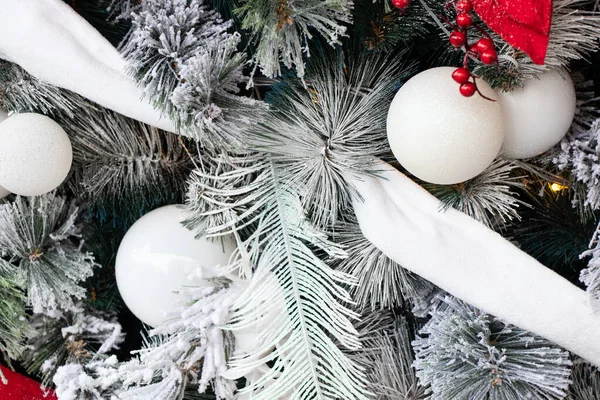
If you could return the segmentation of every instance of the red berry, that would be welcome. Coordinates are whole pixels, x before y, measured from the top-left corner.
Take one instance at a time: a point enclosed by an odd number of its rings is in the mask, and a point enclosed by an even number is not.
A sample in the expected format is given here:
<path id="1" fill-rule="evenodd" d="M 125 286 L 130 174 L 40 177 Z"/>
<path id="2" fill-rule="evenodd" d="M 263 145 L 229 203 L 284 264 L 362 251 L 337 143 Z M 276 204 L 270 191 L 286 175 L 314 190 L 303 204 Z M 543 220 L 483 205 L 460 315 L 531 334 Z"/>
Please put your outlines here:
<path id="1" fill-rule="evenodd" d="M 453 71 L 452 76 L 453 80 L 460 84 L 464 84 L 464 83 L 468 82 L 471 75 L 469 70 L 465 68 L 461 67 L 460 67 Z"/>
<path id="2" fill-rule="evenodd" d="M 459 89 L 461 94 L 466 97 L 470 97 L 474 95 L 476 91 L 476 87 L 474 83 L 472 82 L 466 82 L 461 85 Z"/>
<path id="3" fill-rule="evenodd" d="M 466 13 L 471 12 L 472 8 L 472 5 L 470 0 L 458 0 L 456 3 L 455 7 L 458 13 Z"/>
<path id="4" fill-rule="evenodd" d="M 485 52 L 490 50 L 494 50 L 495 46 L 492 40 L 488 38 L 482 38 L 478 40 L 474 46 L 474 50 L 478 53 L 481 54 Z"/>
<path id="5" fill-rule="evenodd" d="M 410 4 L 411 0 L 392 0 L 392 5 L 396 8 L 403 10 L 407 8 Z"/>
<path id="6" fill-rule="evenodd" d="M 498 59 L 496 51 L 493 49 L 483 52 L 480 56 L 482 63 L 488 65 L 496 63 Z"/>
<path id="7" fill-rule="evenodd" d="M 456 22 L 459 27 L 463 28 L 467 28 L 472 25 L 473 20 L 470 14 L 466 13 L 459 13 L 456 18 Z"/>
<path id="8" fill-rule="evenodd" d="M 453 31 L 450 36 L 449 39 L 450 43 L 455 47 L 460 47 L 464 44 L 466 40 L 466 36 L 465 33 L 458 31 Z"/>

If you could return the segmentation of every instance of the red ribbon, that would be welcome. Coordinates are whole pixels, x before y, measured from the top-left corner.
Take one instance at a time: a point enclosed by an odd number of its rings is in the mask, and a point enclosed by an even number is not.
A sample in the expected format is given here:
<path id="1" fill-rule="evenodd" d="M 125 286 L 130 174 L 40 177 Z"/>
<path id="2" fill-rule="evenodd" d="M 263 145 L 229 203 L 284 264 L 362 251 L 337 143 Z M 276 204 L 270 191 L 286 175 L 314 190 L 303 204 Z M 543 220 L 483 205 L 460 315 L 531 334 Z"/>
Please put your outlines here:
<path id="1" fill-rule="evenodd" d="M 549 40 L 552 15 L 552 0 L 472 0 L 474 10 L 486 24 L 512 46 L 528 54 L 534 63 L 543 65 L 545 58 Z"/>

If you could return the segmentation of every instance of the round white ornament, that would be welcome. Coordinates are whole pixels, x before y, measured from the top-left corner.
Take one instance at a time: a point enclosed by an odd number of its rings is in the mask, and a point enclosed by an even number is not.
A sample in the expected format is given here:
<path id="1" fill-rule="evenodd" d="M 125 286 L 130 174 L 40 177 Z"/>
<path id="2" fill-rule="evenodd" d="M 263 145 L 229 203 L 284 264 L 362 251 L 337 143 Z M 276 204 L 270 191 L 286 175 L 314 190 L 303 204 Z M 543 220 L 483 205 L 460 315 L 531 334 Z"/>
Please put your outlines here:
<path id="1" fill-rule="evenodd" d="M 505 136 L 501 152 L 504 157 L 516 159 L 529 158 L 540 154 L 550 149 L 562 139 L 568 131 L 574 118 L 576 105 L 576 95 L 573 83 L 567 71 L 550 70 L 540 75 L 538 79 L 530 79 L 526 81 L 523 88 L 516 88 L 509 92 L 496 91 L 501 106 L 505 117 Z"/>
<path id="2" fill-rule="evenodd" d="M 41 114 L 29 113 L 12 115 L 0 124 L 0 185 L 13 193 L 25 196 L 33 196 L 45 194 L 53 190 L 61 184 L 68 175 L 72 162 L 72 149 L 70 141 L 64 130 L 53 120 Z"/>
<path id="3" fill-rule="evenodd" d="M 427 182 L 439 184 L 452 184 L 462 182 L 475 177 L 489 166 L 500 150 L 503 138 L 503 115 L 499 103 L 485 99 L 476 93 L 473 97 L 465 97 L 459 93 L 459 86 L 451 77 L 455 68 L 447 67 L 438 67 L 421 72 L 405 83 L 397 93 L 389 108 L 387 120 L 387 135 L 390 146 L 396 158 L 410 173 Z M 478 78 L 477 83 L 479 89 L 485 96 L 495 99 L 495 93 L 487 83 Z"/>
<path id="4" fill-rule="evenodd" d="M 126 305 L 142 322 L 154 327 L 159 325 L 165 320 L 165 313 L 181 302 L 181 295 L 175 293 L 185 286 L 208 286 L 207 278 L 218 276 L 218 267 L 228 265 L 230 256 L 236 247 L 232 237 L 225 237 L 221 240 L 212 240 L 204 238 L 196 239 L 193 233 L 180 224 L 184 217 L 179 206 L 171 205 L 153 210 L 134 223 L 123 238 L 118 250 L 115 267 L 117 286 Z"/>

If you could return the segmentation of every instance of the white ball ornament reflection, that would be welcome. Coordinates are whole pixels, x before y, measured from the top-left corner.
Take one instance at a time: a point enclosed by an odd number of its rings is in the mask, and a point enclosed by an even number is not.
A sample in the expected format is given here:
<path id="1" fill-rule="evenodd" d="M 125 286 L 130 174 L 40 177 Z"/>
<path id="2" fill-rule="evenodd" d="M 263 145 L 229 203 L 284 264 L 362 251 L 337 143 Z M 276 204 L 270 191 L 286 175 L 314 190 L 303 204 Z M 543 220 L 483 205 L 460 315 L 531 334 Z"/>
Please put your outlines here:
<path id="1" fill-rule="evenodd" d="M 475 177 L 489 166 L 498 153 L 502 144 L 504 131 L 502 110 L 499 103 L 485 99 L 476 93 L 473 97 L 465 97 L 460 94 L 458 85 L 451 77 L 455 68 L 447 67 L 440 67 L 424 71 L 416 75 L 403 85 L 396 95 L 389 109 L 387 120 L 387 133 L 390 146 L 396 158 L 410 173 L 427 182 L 439 184 L 452 184 L 462 182 Z M 495 99 L 495 93 L 487 83 L 478 78 L 477 83 L 479 89 L 485 96 Z"/>
<path id="2" fill-rule="evenodd" d="M 170 205 L 159 208 L 145 215 L 133 224 L 124 237 L 118 249 L 115 268 L 118 289 L 126 305 L 140 320 L 154 328 L 164 322 L 166 312 L 182 302 L 181 294 L 175 293 L 185 286 L 205 286 L 209 284 L 207 278 L 218 276 L 218 267 L 228 265 L 230 257 L 236 246 L 233 238 L 228 236 L 220 240 L 211 240 L 204 238 L 196 239 L 193 233 L 180 224 L 184 217 L 179 206 Z"/>
<path id="3" fill-rule="evenodd" d="M 523 88 L 516 88 L 508 93 L 497 89 L 497 95 L 505 117 L 505 137 L 502 149 L 502 155 L 507 158 L 523 159 L 538 155 L 550 149 L 560 141 L 568 131 L 574 118 L 576 105 L 576 97 L 574 85 L 567 71 L 563 69 L 559 71 L 553 70 L 541 74 L 538 79 L 530 79 L 525 82 Z"/>
<path id="4" fill-rule="evenodd" d="M 50 192 L 60 185 L 68 175 L 72 162 L 72 149 L 70 141 L 67 135 L 60 125 L 44 115 L 32 113 L 25 113 L 11 116 L 0 124 L 0 184 L 8 191 L 25 196 L 36 196 Z"/>

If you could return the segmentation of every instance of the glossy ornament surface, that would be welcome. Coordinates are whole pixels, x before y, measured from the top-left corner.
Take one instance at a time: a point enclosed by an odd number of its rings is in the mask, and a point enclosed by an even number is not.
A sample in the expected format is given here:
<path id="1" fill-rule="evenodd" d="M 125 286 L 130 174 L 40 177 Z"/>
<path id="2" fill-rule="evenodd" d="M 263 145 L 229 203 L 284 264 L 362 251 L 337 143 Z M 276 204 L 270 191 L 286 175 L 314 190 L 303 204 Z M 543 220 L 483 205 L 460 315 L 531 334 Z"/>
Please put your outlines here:
<path id="1" fill-rule="evenodd" d="M 25 113 L 12 115 L 0 124 L 0 185 L 10 192 L 24 196 L 35 196 L 47 193 L 58 187 L 66 178 L 70 170 L 72 162 L 72 149 L 70 141 L 67 135 L 60 125 L 44 115 L 32 113 Z"/>
<path id="2" fill-rule="evenodd" d="M 567 70 L 552 70 L 541 74 L 538 79 L 530 79 L 524 82 L 524 88 L 516 88 L 510 92 L 503 92 L 497 89 L 497 95 L 505 116 L 505 136 L 502 148 L 502 155 L 507 158 L 522 159 L 536 156 L 548 150 L 558 143 L 570 129 L 575 114 L 576 100 L 575 88 Z"/>
<path id="3" fill-rule="evenodd" d="M 219 267 L 227 265 L 236 246 L 232 237 L 227 236 L 220 240 L 210 240 L 205 238 L 195 239 L 194 234 L 179 223 L 185 218 L 179 206 L 170 205 L 153 210 L 135 222 L 126 234 L 118 249 L 115 268 L 117 286 L 126 305 L 144 323 L 154 327 L 164 322 L 165 312 L 186 301 L 176 292 L 185 286 L 205 286 L 210 284 L 207 279 L 217 276 Z"/>
<path id="4" fill-rule="evenodd" d="M 389 109 L 387 120 L 387 133 L 390 146 L 396 158 L 411 173 L 424 181 L 440 184 L 453 184 L 473 178 L 486 169 L 496 156 L 502 144 L 504 128 L 502 110 L 498 102 L 487 100 L 476 93 L 471 97 L 465 97 L 457 90 L 456 83 L 451 77 L 456 68 L 448 67 L 440 67 L 424 71 L 410 79 L 397 93 Z M 494 92 L 485 81 L 478 79 L 477 86 L 484 95 L 492 98 L 496 97 Z"/>

